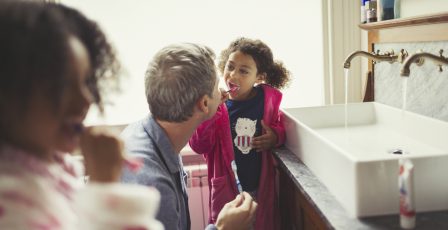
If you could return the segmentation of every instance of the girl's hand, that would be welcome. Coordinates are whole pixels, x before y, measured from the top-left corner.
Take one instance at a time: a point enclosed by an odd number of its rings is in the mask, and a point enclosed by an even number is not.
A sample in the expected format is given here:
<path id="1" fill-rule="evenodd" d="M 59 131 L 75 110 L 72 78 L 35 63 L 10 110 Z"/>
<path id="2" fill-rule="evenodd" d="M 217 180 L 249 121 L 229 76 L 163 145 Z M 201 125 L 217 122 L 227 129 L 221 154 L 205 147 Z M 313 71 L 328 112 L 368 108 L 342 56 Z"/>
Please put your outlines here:
<path id="1" fill-rule="evenodd" d="M 81 140 L 80 144 L 85 163 L 86 171 L 90 181 L 103 182 L 114 182 L 119 181 L 121 175 L 122 167 L 124 159 L 122 154 L 124 146 L 121 140 L 111 134 L 110 134 L 95 127 L 91 127 L 84 130 L 81 136 Z"/>
<path id="2" fill-rule="evenodd" d="M 267 125 L 264 124 L 264 121 L 261 121 L 261 124 L 264 130 L 265 130 L 265 134 L 262 135 L 257 137 L 254 137 L 252 141 L 252 147 L 258 152 L 268 150 L 272 148 L 276 145 L 277 141 L 277 136 L 275 132 Z"/>

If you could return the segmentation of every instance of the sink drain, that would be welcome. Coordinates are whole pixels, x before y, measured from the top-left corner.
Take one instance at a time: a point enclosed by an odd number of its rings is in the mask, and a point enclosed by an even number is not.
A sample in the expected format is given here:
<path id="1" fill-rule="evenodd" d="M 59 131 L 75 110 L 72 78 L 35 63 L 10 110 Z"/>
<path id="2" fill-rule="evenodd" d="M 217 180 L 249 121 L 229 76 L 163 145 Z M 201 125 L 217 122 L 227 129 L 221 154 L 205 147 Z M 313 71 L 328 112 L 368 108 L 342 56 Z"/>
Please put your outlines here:
<path id="1" fill-rule="evenodd" d="M 392 149 L 387 152 L 390 154 L 394 154 L 398 155 L 407 154 L 409 153 L 403 150 L 404 149 L 394 148 L 396 149 Z"/>

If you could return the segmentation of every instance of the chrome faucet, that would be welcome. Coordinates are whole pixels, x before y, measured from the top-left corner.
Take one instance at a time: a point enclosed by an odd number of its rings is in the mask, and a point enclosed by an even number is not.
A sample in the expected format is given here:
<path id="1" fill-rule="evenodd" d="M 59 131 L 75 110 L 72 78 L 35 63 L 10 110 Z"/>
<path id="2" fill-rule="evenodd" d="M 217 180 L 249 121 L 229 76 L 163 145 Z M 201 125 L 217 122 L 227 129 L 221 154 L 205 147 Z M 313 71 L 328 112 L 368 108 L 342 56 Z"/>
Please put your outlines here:
<path id="1" fill-rule="evenodd" d="M 410 73 L 410 64 L 415 63 L 419 66 L 423 64 L 425 59 L 427 58 L 432 60 L 438 63 L 440 73 L 442 70 L 442 65 L 448 65 L 448 59 L 446 58 L 442 55 L 443 51 L 444 50 L 440 50 L 439 52 L 439 56 L 430 53 L 424 52 L 416 53 L 412 55 L 407 58 L 402 67 L 400 74 L 404 77 L 409 77 Z"/>
<path id="2" fill-rule="evenodd" d="M 365 51 L 355 51 L 348 56 L 345 60 L 344 62 L 344 66 L 345 70 L 350 68 L 350 63 L 353 58 L 357 56 L 363 56 L 372 59 L 377 62 L 388 61 L 386 62 L 392 63 L 397 61 L 401 62 L 407 57 L 407 53 L 406 51 L 402 49 L 398 55 L 394 54 L 394 51 L 388 52 L 383 53 L 385 54 L 380 54 L 380 52 L 374 53 L 375 52 L 370 53 Z"/>

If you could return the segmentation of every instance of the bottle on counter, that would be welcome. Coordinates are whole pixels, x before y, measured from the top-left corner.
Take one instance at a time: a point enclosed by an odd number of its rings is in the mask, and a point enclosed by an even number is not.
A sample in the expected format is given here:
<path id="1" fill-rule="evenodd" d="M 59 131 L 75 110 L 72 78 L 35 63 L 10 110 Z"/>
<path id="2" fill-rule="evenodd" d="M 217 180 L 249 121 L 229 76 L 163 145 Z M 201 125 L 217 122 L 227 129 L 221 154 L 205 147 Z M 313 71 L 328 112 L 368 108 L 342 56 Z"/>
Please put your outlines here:
<path id="1" fill-rule="evenodd" d="M 414 229 L 416 224 L 415 200 L 414 195 L 414 165 L 410 159 L 406 158 L 400 158 L 399 161 L 399 200 L 400 220 L 400 224 L 401 228 L 406 229 Z"/>
<path id="2" fill-rule="evenodd" d="M 360 15 L 361 21 L 360 19 L 361 23 L 366 23 L 366 15 L 365 4 L 366 0 L 361 0 L 361 17 Z"/>
<path id="3" fill-rule="evenodd" d="M 377 8 L 376 6 L 377 12 L 377 21 L 382 21 L 383 19 L 383 5 L 382 7 L 383 0 L 377 0 Z"/>
<path id="4" fill-rule="evenodd" d="M 382 8 L 382 12 L 381 19 L 384 20 L 388 20 L 393 19 L 395 18 L 394 14 L 394 10 L 395 0 L 379 0 L 383 3 L 381 4 Z"/>
<path id="5" fill-rule="evenodd" d="M 401 0 L 395 0 L 394 5 L 394 18 L 396 18 L 396 19 L 401 17 Z"/>
<path id="6" fill-rule="evenodd" d="M 371 0 L 366 2 L 366 11 L 367 23 L 376 22 L 377 22 L 377 1 L 375 0 Z"/>

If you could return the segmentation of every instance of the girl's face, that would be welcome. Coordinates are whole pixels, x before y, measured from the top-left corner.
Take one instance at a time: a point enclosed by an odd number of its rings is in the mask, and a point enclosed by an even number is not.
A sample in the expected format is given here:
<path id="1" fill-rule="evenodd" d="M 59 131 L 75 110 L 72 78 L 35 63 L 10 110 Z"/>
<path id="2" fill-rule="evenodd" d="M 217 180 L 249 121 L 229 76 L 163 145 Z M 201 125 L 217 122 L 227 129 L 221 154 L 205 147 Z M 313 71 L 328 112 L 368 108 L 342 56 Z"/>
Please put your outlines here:
<path id="1" fill-rule="evenodd" d="M 226 84 L 230 91 L 229 94 L 229 98 L 233 100 L 246 100 L 254 96 L 254 94 L 252 90 L 254 85 L 257 83 L 261 83 L 263 79 L 263 74 L 257 74 L 257 70 L 256 63 L 252 57 L 240 51 L 237 51 L 230 54 L 225 67 L 224 72 L 224 80 Z"/>
<path id="2" fill-rule="evenodd" d="M 10 129 L 7 135 L 8 141 L 17 146 L 36 154 L 41 158 L 48 160 L 52 160 L 52 154 L 56 151 L 71 152 L 77 147 L 80 136 L 79 130 L 85 117 L 92 99 L 92 96 L 86 84 L 87 77 L 90 73 L 90 66 L 89 57 L 86 48 L 78 39 L 71 37 L 69 40 L 70 56 L 68 66 L 68 76 L 61 95 L 58 99 L 60 103 L 57 110 L 53 102 L 44 91 L 46 90 L 36 87 L 31 93 L 29 107 L 24 110 L 25 114 L 17 114 L 18 118 L 12 118 L 13 124 L 9 125 Z"/>

